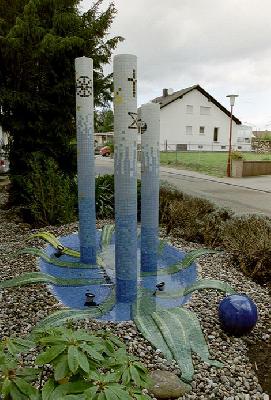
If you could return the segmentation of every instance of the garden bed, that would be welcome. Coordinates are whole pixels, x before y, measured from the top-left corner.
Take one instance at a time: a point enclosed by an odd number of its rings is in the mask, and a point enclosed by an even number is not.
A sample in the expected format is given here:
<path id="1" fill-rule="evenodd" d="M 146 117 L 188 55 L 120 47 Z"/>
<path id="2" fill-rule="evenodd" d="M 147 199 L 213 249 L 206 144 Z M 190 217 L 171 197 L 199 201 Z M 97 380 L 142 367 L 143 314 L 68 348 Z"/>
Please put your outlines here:
<path id="1" fill-rule="evenodd" d="M 267 287 L 261 286 L 251 281 L 229 264 L 227 254 L 203 255 L 198 263 L 200 277 L 224 280 L 233 286 L 237 291 L 246 293 L 255 301 L 258 307 L 260 319 L 255 329 L 247 338 L 236 338 L 230 337 L 223 333 L 219 326 L 217 315 L 217 307 L 222 295 L 212 290 L 195 293 L 187 307 L 195 311 L 201 321 L 204 333 L 207 340 L 212 357 L 223 362 L 225 366 L 221 369 L 211 367 L 204 363 L 194 356 L 195 374 L 191 392 L 182 399 L 222 399 L 226 400 L 249 399 L 267 399 L 267 393 L 271 395 L 271 387 L 265 376 L 268 367 L 271 363 L 271 356 L 267 354 L 270 344 L 271 332 L 270 309 L 271 298 Z M 1 338 L 15 334 L 26 335 L 40 319 L 62 307 L 50 293 L 44 285 L 33 286 L 3 290 L 0 302 L 0 332 Z M 35 257 L 28 255 L 16 255 L 16 251 L 33 245 L 42 247 L 43 242 L 36 239 L 29 240 L 29 235 L 33 232 L 29 225 L 20 223 L 12 211 L 1 209 L 0 214 L 1 223 L 0 238 L 0 275 L 2 280 L 19 275 L 24 272 L 37 271 L 37 261 Z M 153 350 L 152 346 L 140 335 L 132 322 L 124 322 L 116 324 L 84 320 L 75 324 L 93 330 L 105 327 L 124 339 L 130 352 L 139 356 L 149 369 L 164 369 L 178 371 L 175 363 L 170 363 L 164 359 L 161 353 Z M 46 229 L 58 236 L 68 234 L 77 229 L 77 224 L 73 223 L 62 227 L 47 227 Z M 188 251 L 202 246 L 172 237 L 166 237 L 173 245 Z M 256 356 L 258 343 L 261 343 L 262 353 L 266 355 L 265 366 Z M 0 196 L 2 206 L 6 200 L 6 193 L 2 192 Z M 103 222 L 97 224 L 101 226 Z"/>

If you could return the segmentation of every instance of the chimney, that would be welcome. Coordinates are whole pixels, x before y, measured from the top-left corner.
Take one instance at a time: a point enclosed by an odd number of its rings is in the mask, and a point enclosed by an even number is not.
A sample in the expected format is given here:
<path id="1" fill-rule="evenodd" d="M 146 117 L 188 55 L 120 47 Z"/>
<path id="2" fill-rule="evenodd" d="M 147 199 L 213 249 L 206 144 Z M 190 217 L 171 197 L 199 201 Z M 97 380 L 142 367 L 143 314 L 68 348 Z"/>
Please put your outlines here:
<path id="1" fill-rule="evenodd" d="M 163 90 L 163 97 L 167 97 L 168 95 L 168 90 L 169 89 L 165 88 Z"/>

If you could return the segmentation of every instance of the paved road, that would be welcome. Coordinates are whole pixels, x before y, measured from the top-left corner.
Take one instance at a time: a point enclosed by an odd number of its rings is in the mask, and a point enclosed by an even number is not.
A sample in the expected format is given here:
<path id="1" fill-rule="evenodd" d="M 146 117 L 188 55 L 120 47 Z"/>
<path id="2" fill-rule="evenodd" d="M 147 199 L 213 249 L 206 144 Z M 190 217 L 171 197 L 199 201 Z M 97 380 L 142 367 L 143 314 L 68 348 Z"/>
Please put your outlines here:
<path id="1" fill-rule="evenodd" d="M 206 198 L 221 206 L 229 207 L 238 214 L 251 213 L 265 214 L 271 217 L 271 176 L 264 176 L 238 179 L 232 178 L 217 178 L 189 171 L 172 169 L 174 168 L 161 167 L 160 174 L 161 179 L 173 184 L 185 193 L 200 197 Z M 113 160 L 96 157 L 96 173 L 99 174 L 113 173 Z"/>

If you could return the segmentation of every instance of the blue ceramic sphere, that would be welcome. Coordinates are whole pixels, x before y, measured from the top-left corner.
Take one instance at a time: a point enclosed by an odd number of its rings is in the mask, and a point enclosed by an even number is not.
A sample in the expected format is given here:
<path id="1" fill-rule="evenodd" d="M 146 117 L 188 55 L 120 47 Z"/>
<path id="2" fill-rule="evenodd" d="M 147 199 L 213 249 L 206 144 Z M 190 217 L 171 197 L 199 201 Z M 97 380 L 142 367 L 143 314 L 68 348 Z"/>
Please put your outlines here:
<path id="1" fill-rule="evenodd" d="M 219 318 L 222 329 L 229 334 L 236 336 L 240 336 L 248 334 L 253 328 L 256 324 L 258 317 L 257 307 L 253 301 L 247 296 L 243 294 L 234 294 L 226 297 L 220 302 L 219 307 Z"/>

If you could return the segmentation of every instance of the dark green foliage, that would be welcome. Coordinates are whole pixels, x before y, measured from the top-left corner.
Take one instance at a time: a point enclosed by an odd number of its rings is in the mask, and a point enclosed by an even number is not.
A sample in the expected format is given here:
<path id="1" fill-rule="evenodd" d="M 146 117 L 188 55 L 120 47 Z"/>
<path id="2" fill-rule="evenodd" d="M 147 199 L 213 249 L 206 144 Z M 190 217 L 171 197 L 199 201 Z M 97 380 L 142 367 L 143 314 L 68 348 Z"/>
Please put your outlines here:
<path id="1" fill-rule="evenodd" d="M 93 57 L 94 65 L 94 89 L 96 106 L 101 106 L 111 100 L 112 82 L 112 76 L 104 76 L 103 66 L 109 62 L 113 51 L 121 39 L 120 37 L 107 38 L 108 33 L 116 12 L 113 2 L 103 11 L 99 10 L 103 0 L 92 3 L 91 8 L 81 15 L 78 8 L 79 0 L 29 0 L 21 15 L 23 1 L 17 0 L 15 7 L 9 7 L 10 11 L 8 26 L 4 29 L 6 34 L 0 37 L 0 100 L 1 108 L 0 123 L 5 131 L 9 132 L 11 136 L 10 153 L 10 164 L 12 200 L 15 204 L 24 204 L 25 196 L 24 177 L 32 172 L 27 160 L 34 152 L 43 152 L 44 156 L 55 160 L 61 171 L 71 176 L 76 172 L 76 159 L 75 146 L 70 144 L 75 137 L 75 82 L 74 59 L 81 56 Z"/>
<path id="2" fill-rule="evenodd" d="M 250 216 L 236 216 L 224 224 L 222 230 L 223 244 L 224 248 L 232 254 L 234 260 L 244 273 L 259 281 L 264 282 L 271 280 L 271 218 L 255 215 Z"/>
<path id="3" fill-rule="evenodd" d="M 40 153 L 35 153 L 27 163 L 30 172 L 21 180 L 24 187 L 23 197 L 24 203 L 24 215 L 29 221 L 38 226 L 53 225 L 69 223 L 75 219 L 76 213 L 76 203 L 77 199 L 76 188 L 74 180 L 62 172 L 53 158 L 46 158 Z M 22 179 L 16 176 L 14 179 Z"/>
<path id="4" fill-rule="evenodd" d="M 0 35 L 2 35 L 6 34 L 15 23 L 16 19 L 16 17 L 23 13 L 24 6 L 30 1 L 28 0 L 1 0 L 0 5 Z"/>
<path id="5" fill-rule="evenodd" d="M 150 400 L 149 396 L 142 394 L 142 389 L 149 385 L 148 371 L 136 358 L 128 355 L 124 345 L 120 340 L 109 332 L 99 331 L 94 334 L 89 332 L 62 327 L 55 329 L 36 331 L 31 337 L 31 341 L 18 338 L 6 339 L 0 346 L 0 390 L 3 400 L 39 400 L 43 399 L 50 400 L 62 399 L 95 400 L 105 399 Z M 36 368 L 28 368 L 20 357 L 21 353 L 30 353 L 34 350 L 41 351 L 36 360 Z M 44 364 L 51 366 L 47 372 L 46 382 L 43 381 Z"/>

